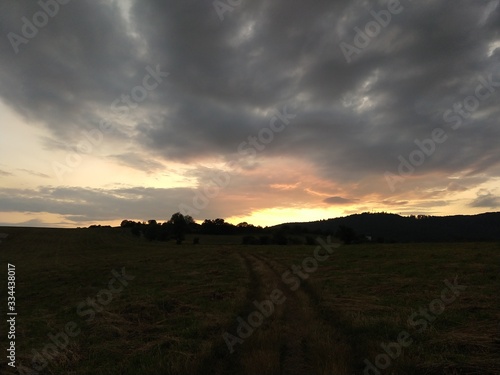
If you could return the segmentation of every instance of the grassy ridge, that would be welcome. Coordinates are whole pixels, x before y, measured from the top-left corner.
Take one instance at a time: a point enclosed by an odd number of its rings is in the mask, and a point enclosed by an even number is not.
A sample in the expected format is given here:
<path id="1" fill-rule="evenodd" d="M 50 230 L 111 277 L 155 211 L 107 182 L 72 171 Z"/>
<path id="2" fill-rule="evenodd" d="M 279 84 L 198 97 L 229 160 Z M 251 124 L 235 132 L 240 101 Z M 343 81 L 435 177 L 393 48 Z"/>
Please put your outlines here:
<path id="1" fill-rule="evenodd" d="M 17 344 L 17 360 L 30 367 L 34 349 L 41 352 L 50 341 L 47 335 L 60 333 L 68 322 L 74 322 L 80 331 L 47 365 L 39 374 L 156 374 L 257 373 L 258 369 L 284 369 L 281 356 L 250 355 L 272 332 L 276 345 L 287 346 L 282 340 L 296 336 L 280 332 L 294 308 L 300 308 L 300 301 L 310 304 L 308 312 L 296 317 L 316 317 L 321 323 L 307 322 L 298 330 L 309 336 L 304 359 L 319 374 L 329 348 L 307 352 L 307 348 L 320 348 L 323 332 L 307 333 L 307 327 L 330 327 L 351 349 L 352 372 L 362 373 L 364 358 L 373 361 L 382 351 L 380 344 L 395 341 L 402 330 L 407 330 L 415 341 L 390 363 L 389 371 L 408 374 L 437 373 L 499 374 L 500 358 L 500 309 L 499 244 L 358 245 L 341 247 L 300 285 L 301 296 L 282 315 L 273 317 L 230 356 L 221 335 L 227 330 L 234 334 L 237 316 L 247 317 L 253 298 L 263 299 L 268 292 L 267 282 L 276 274 L 275 284 L 283 272 L 314 254 L 312 246 L 242 246 L 238 237 L 201 237 L 201 245 L 147 242 L 115 229 L 81 230 L 2 228 L 0 232 L 10 233 L 11 237 L 0 244 L 0 259 L 6 279 L 6 263 L 16 264 Z M 457 276 L 459 283 L 468 286 L 422 333 L 408 322 L 408 317 L 440 296 L 446 278 L 451 281 Z M 134 277 L 121 292 L 112 294 L 112 300 L 91 318 L 87 298 L 95 298 L 114 277 L 111 270 L 122 271 Z M 1 291 L 1 313 L 6 316 L 6 286 Z M 1 337 L 1 350 L 8 349 L 6 337 Z M 5 359 L 2 355 L 0 366 L 10 374 Z M 339 351 L 343 343 L 332 343 L 332 349 Z M 8 327 L 2 318 L 2 333 Z M 83 303 L 86 307 L 78 312 L 78 306 Z M 281 327 L 272 326 L 275 318 Z"/>

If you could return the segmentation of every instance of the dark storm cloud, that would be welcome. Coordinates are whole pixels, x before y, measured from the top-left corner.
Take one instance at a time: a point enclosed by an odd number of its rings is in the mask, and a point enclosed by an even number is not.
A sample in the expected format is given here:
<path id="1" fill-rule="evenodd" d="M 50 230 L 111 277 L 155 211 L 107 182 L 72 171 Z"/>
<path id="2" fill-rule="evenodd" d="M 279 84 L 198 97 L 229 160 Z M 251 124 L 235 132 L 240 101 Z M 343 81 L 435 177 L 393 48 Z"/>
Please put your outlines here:
<path id="1" fill-rule="evenodd" d="M 33 121 L 42 121 L 54 132 L 55 136 L 62 137 L 73 130 L 72 125 L 84 127 L 92 125 L 85 121 L 85 115 L 93 110 L 106 104 L 123 89 L 142 65 L 135 56 L 137 55 L 135 45 L 128 35 L 115 4 L 105 1 L 83 2 L 74 1 L 60 7 L 59 12 L 26 44 L 19 45 L 19 54 L 15 53 L 7 37 L 10 31 L 22 36 L 23 17 L 29 20 L 42 8 L 34 1 L 4 1 L 1 6 L 1 63 L 0 78 L 2 82 L 0 93 L 7 103 Z"/>
<path id="2" fill-rule="evenodd" d="M 385 171 L 396 172 L 399 154 L 406 158 L 417 147 L 413 141 L 429 138 L 435 127 L 444 128 L 448 137 L 415 173 L 439 172 L 444 175 L 464 171 L 474 174 L 491 172 L 500 162 L 497 150 L 500 128 L 496 125 L 499 113 L 500 49 L 494 50 L 500 30 L 500 10 L 496 1 L 401 1 L 402 10 L 348 63 L 340 47 L 341 42 L 354 44 L 357 26 L 363 30 L 375 13 L 387 9 L 387 2 L 353 1 L 328 1 L 302 2 L 253 0 L 244 1 L 221 21 L 211 1 L 179 0 L 133 0 L 128 21 L 121 16 L 117 1 L 72 2 L 61 7 L 58 14 L 15 54 L 6 36 L 10 32 L 21 33 L 21 16 L 31 17 L 40 8 L 35 1 L 5 1 L 1 7 L 0 95 L 7 104 L 33 121 L 41 122 L 52 131 L 53 142 L 78 141 L 79 130 L 94 128 L 99 120 L 109 115 L 111 102 L 141 82 L 145 67 L 159 65 L 171 74 L 130 117 L 118 119 L 115 135 L 119 140 L 114 158 L 136 169 L 143 159 L 119 147 L 132 139 L 137 151 L 153 152 L 160 158 L 185 162 L 199 161 L 206 157 L 233 157 L 240 143 L 269 124 L 272 112 L 288 105 L 298 113 L 292 124 L 267 147 L 264 155 L 297 157 L 314 165 L 322 176 L 338 183 L 351 182 L 370 176 L 382 177 Z M 469 96 L 475 96 L 481 78 L 491 80 L 494 84 L 482 90 L 494 90 L 488 98 L 479 100 L 474 111 L 468 111 L 457 131 L 450 128 L 455 122 L 443 116 Z M 143 167 L 152 172 L 161 165 L 151 161 Z"/>
<path id="3" fill-rule="evenodd" d="M 148 133 L 140 133 L 150 139 L 150 145 L 168 157 L 185 158 L 231 152 L 250 132 L 266 125 L 265 111 L 288 103 L 300 108 L 296 122 L 265 152 L 273 154 L 305 157 L 322 168 L 325 176 L 334 179 L 354 180 L 367 173 L 378 174 L 397 168 L 399 155 L 406 156 L 416 148 L 414 140 L 428 138 L 435 127 L 444 127 L 450 137 L 421 168 L 421 173 L 435 169 L 451 173 L 469 168 L 477 173 L 499 163 L 499 155 L 495 153 L 499 129 L 494 126 L 500 94 L 496 92 L 487 100 L 481 102 L 475 114 L 490 112 L 478 119 L 465 119 L 461 131 L 452 131 L 442 115 L 456 103 L 475 93 L 479 78 L 492 74 L 496 82 L 500 81 L 498 53 L 489 54 L 499 28 L 499 11 L 487 2 L 465 2 L 401 3 L 405 9 L 348 65 L 338 45 L 342 41 L 353 43 L 356 26 L 362 28 L 373 18 L 369 11 L 386 9 L 383 5 L 365 2 L 321 2 L 313 4 L 292 4 L 278 1 L 271 3 L 245 1 L 221 22 L 207 4 L 200 6 L 192 2 L 151 2 L 148 8 L 136 2 L 133 19 L 151 52 L 172 69 L 172 87 L 175 94 L 165 93 L 165 97 L 175 96 L 174 105 L 165 121 Z"/>

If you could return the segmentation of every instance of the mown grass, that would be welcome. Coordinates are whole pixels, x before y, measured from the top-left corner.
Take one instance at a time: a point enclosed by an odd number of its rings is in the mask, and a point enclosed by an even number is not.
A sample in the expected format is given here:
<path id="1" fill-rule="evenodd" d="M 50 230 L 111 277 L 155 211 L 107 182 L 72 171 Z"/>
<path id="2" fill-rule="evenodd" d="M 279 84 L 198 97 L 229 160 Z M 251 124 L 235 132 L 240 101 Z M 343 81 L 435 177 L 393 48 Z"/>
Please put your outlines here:
<path id="1" fill-rule="evenodd" d="M 6 229 L 12 237 L 1 245 L 0 262 L 6 270 L 6 263 L 15 263 L 17 284 L 16 293 L 18 317 L 17 360 L 31 368 L 32 348 L 40 352 L 50 341 L 46 335 L 62 331 L 67 322 L 74 321 L 82 332 L 70 342 L 68 348 L 55 357 L 41 374 L 62 373 L 88 374 L 176 374 L 199 372 L 198 367 L 221 336 L 221 330 L 232 322 L 233 314 L 244 302 L 248 281 L 246 271 L 239 258 L 216 245 L 180 246 L 170 243 L 146 242 L 119 231 L 96 230 Z M 120 272 L 122 268 L 135 277 L 121 293 L 113 295 L 113 300 L 92 318 L 77 314 L 77 306 L 89 297 L 95 299 L 100 290 L 106 289 L 114 268 Z M 2 350 L 7 341 L 2 336 Z M 1 308 L 5 312 L 6 301 Z M 1 366 L 5 368 L 4 357 Z"/>
<path id="2" fill-rule="evenodd" d="M 229 355 L 221 334 L 227 330 L 234 333 L 236 317 L 248 311 L 253 298 L 260 298 L 265 280 L 257 280 L 241 255 L 248 253 L 268 260 L 278 274 L 312 256 L 313 246 L 242 246 L 238 237 L 201 237 L 201 245 L 166 243 L 144 241 L 120 230 L 0 228 L 11 237 L 0 244 L 0 260 L 6 276 L 6 263 L 16 264 L 17 344 L 17 361 L 31 368 L 32 350 L 42 351 L 50 341 L 47 335 L 60 332 L 69 321 L 75 322 L 81 331 L 39 374 L 179 374 L 234 373 L 256 373 L 265 368 L 270 374 L 280 367 L 279 350 L 266 350 L 271 342 L 264 343 L 260 338 L 271 340 L 273 319 L 267 323 L 267 334 L 258 330 L 233 355 Z M 377 355 L 383 353 L 380 344 L 395 341 L 402 330 L 409 331 L 414 341 L 399 357 L 392 360 L 386 373 L 423 374 L 498 374 L 500 359 L 500 273 L 500 245 L 489 243 L 465 244 L 386 244 L 342 246 L 326 261 L 322 262 L 301 287 L 312 303 L 307 314 L 322 320 L 313 327 L 331 326 L 349 340 L 355 351 L 353 372 L 361 373 L 364 359 L 374 362 Z M 408 323 L 408 317 L 440 296 L 446 278 L 452 282 L 455 277 L 468 288 L 421 333 Z M 113 269 L 120 271 L 123 267 L 135 278 L 89 322 L 77 313 L 77 306 L 88 298 L 95 298 L 99 291 L 107 287 Z M 313 349 L 330 344 L 319 331 L 306 346 Z M 318 356 L 318 351 L 311 351 L 309 360 L 326 363 L 332 359 Z M 0 311 L 6 316 L 6 286 L 4 282 Z M 0 361 L 3 373 L 17 373 L 10 370 L 3 355 Z M 6 337 L 1 337 L 1 350 L 8 349 Z M 5 333 L 7 323 L 2 318 L 1 329 Z M 232 364 L 214 369 L 226 360 Z"/>
<path id="3" fill-rule="evenodd" d="M 332 323 L 342 326 L 345 333 L 359 343 L 360 353 L 373 363 L 377 355 L 385 353 L 380 345 L 397 341 L 398 334 L 404 330 L 410 333 L 413 341 L 396 359 L 392 359 L 387 373 L 408 374 L 500 374 L 500 352 L 500 268 L 500 245 L 488 243 L 472 243 L 468 244 L 391 244 L 342 246 L 309 277 L 308 283 L 318 298 L 319 307 L 327 320 L 331 317 Z M 421 308 L 429 309 L 429 304 L 441 295 L 441 291 L 446 287 L 444 280 L 453 281 L 457 276 L 459 285 L 465 285 L 466 289 L 431 322 L 421 332 L 407 320 Z M 264 252 L 283 264 L 299 264 L 312 251 L 298 248 L 294 251 L 279 252 L 268 250 Z M 362 363 L 364 358 L 359 357 L 358 362 Z"/>

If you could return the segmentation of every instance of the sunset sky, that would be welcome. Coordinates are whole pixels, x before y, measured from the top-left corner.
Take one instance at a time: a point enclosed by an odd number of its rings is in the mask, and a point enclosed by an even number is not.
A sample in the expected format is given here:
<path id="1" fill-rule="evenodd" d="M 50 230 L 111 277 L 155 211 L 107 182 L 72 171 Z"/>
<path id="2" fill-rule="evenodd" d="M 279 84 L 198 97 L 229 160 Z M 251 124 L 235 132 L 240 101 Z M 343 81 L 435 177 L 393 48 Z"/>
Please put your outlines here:
<path id="1" fill-rule="evenodd" d="M 436 215 L 469 214 L 500 210 L 500 1 L 409 1 L 358 1 L 222 0 L 34 1 L 4 0 L 0 6 L 0 225 L 75 227 L 97 223 L 119 225 L 121 220 L 167 220 L 177 210 L 192 216 L 197 220 L 223 218 L 234 224 L 244 221 L 263 226 L 287 222 L 318 220 L 368 211 Z"/>

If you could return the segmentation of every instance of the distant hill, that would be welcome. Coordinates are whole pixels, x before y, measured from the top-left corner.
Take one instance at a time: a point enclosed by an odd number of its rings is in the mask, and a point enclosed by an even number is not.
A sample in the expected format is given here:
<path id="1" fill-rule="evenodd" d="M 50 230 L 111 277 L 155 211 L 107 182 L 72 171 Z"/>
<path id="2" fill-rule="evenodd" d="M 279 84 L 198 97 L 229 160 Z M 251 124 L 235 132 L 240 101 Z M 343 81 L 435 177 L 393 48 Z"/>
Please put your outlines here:
<path id="1" fill-rule="evenodd" d="M 288 227 L 292 230 L 304 229 L 311 233 L 323 233 L 334 234 L 341 225 L 352 228 L 362 238 L 371 237 L 373 241 L 384 242 L 440 242 L 463 241 L 500 241 L 500 212 L 473 215 L 441 216 L 414 216 L 406 217 L 395 214 L 383 213 L 369 213 L 355 214 L 350 216 L 312 222 L 280 224 L 274 228 Z"/>

